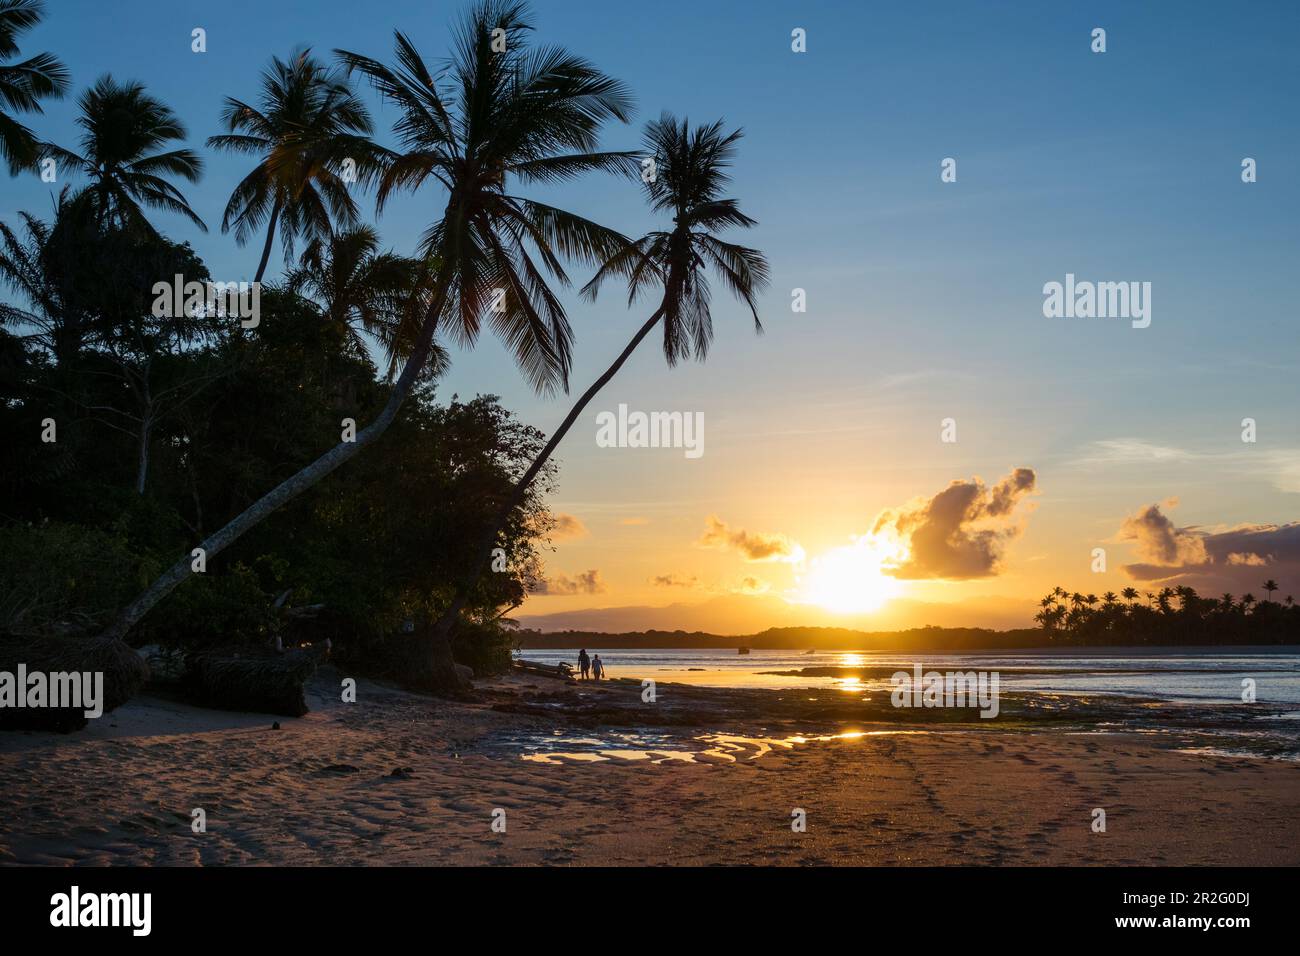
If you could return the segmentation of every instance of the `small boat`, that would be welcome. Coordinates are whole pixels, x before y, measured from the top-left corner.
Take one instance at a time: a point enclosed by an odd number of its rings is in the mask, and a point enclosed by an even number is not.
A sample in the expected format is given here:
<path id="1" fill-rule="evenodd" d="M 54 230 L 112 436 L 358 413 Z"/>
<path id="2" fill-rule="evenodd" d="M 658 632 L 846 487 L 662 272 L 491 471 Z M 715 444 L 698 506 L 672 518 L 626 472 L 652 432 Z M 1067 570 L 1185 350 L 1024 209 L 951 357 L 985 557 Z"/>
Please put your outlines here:
<path id="1" fill-rule="evenodd" d="M 817 653 L 818 652 L 814 649 L 809 649 L 804 652 L 805 656 L 808 655 L 813 655 Z"/>
<path id="2" fill-rule="evenodd" d="M 750 654 L 750 648 L 742 646 L 738 648 L 738 654 L 745 655 Z"/>

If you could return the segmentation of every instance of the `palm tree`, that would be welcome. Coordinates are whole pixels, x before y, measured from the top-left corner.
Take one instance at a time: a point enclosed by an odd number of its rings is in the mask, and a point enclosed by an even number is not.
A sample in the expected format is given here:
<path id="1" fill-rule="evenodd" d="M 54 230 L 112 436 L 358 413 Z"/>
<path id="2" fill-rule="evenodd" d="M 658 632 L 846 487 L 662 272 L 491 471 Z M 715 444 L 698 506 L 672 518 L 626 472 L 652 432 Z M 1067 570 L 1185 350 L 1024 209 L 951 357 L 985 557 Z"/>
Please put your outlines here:
<path id="1" fill-rule="evenodd" d="M 65 66 L 51 53 L 40 53 L 26 60 L 10 64 L 0 63 L 0 102 L 18 113 L 42 114 L 40 99 L 62 99 L 70 85 L 70 75 Z M 34 166 L 41 152 L 41 145 L 33 133 L 4 110 L 0 108 L 0 156 L 5 159 L 11 176 Z M 44 16 L 44 0 L 0 0 L 0 59 L 8 59 L 17 55 L 19 51 L 17 40 L 20 34 L 34 27 Z"/>
<path id="2" fill-rule="evenodd" d="M 196 183 L 202 171 L 201 157 L 186 147 L 156 153 L 161 148 L 186 137 L 185 128 L 165 104 L 146 93 L 142 85 L 134 82 L 120 83 L 105 75 L 79 97 L 80 154 L 51 144 L 45 148 L 66 170 L 83 172 L 91 181 L 76 197 L 100 228 L 141 228 L 153 231 L 143 214 L 142 206 L 183 215 L 205 232 L 206 226 L 167 177 L 177 177 Z"/>
<path id="3" fill-rule="evenodd" d="M 604 262 L 582 292 L 594 302 L 602 283 L 615 275 L 627 278 L 630 306 L 651 284 L 663 288 L 659 304 L 608 369 L 583 393 L 499 510 L 481 542 L 456 595 L 435 626 L 435 634 L 445 638 L 488 561 L 497 532 L 524 497 L 529 486 L 591 400 L 612 379 L 651 330 L 662 321 L 664 354 L 669 366 L 691 355 L 703 362 L 712 340 L 711 296 L 706 274 L 710 266 L 728 289 L 751 309 L 756 331 L 762 332 L 755 296 L 768 282 L 768 264 L 761 251 L 723 241 L 716 233 L 729 227 L 750 228 L 758 223 L 740 211 L 737 200 L 723 197 L 736 144 L 743 134 L 739 129 L 725 134 L 721 120 L 692 130 L 687 123 L 666 114 L 647 125 L 643 142 L 654 161 L 655 175 L 645 183 L 646 196 L 652 211 L 674 215 L 670 231 L 655 231 L 624 245 Z"/>
<path id="4" fill-rule="evenodd" d="M 367 75 L 383 96 L 401 111 L 395 128 L 407 152 L 392 158 L 379 184 L 380 204 L 398 188 L 415 188 L 433 179 L 448 191 L 443 214 L 424 232 L 419 293 L 408 302 L 399 334 L 411 351 L 377 419 L 268 493 L 200 544 L 209 559 L 287 502 L 321 480 L 384 433 L 427 366 L 440 322 L 450 317 L 453 334 L 466 344 L 475 342 L 484 310 L 497 305 L 495 289 L 505 292 L 488 320 L 511 348 L 531 384 L 540 392 L 567 385 L 572 340 L 567 318 L 545 275 L 567 282 L 560 256 L 596 264 L 626 245 L 626 238 L 567 211 L 507 192 L 507 183 L 563 182 L 595 169 L 633 174 L 639 167 L 633 153 L 595 152 L 599 129 L 607 119 L 627 120 L 632 104 L 623 85 L 561 48 L 530 50 L 525 40 L 531 28 L 523 4 L 485 1 L 472 9 L 457 34 L 456 46 L 441 87 L 405 35 L 396 33 L 396 68 L 356 54 L 340 54 L 350 67 Z M 146 613 L 190 574 L 190 555 L 183 556 L 132 602 L 100 637 L 118 641 Z M 460 686 L 447 641 L 432 642 L 427 683 L 436 688 Z M 507 54 L 493 51 L 492 30 L 500 28 L 510 39 Z"/>
<path id="5" fill-rule="evenodd" d="M 1123 588 L 1121 593 L 1124 599 L 1131 603 L 1135 601 L 1139 595 L 1139 593 L 1137 589 L 1131 586 Z"/>
<path id="6" fill-rule="evenodd" d="M 24 339 L 38 346 L 53 358 L 57 365 L 64 365 L 79 352 L 87 333 L 85 316 L 74 300 L 61 269 L 51 268 L 52 262 L 59 260 L 60 244 L 54 237 L 59 234 L 59 222 L 66 219 L 68 208 L 68 191 L 66 186 L 57 199 L 54 222 L 47 223 L 26 212 L 19 212 L 24 226 L 22 237 L 6 224 L 0 222 L 0 280 L 26 300 L 27 308 L 0 302 L 0 326 L 14 326 L 25 330 Z"/>
<path id="7" fill-rule="evenodd" d="M 263 280 L 278 226 L 287 262 L 292 255 L 296 236 L 319 238 L 329 235 L 332 222 L 343 229 L 357 224 L 358 208 L 338 170 L 352 159 L 359 181 L 369 180 L 377 171 L 382 152 L 369 138 L 374 128 L 369 113 L 344 76 L 324 66 L 303 48 L 285 62 L 273 56 L 270 68 L 263 73 L 260 109 L 234 98 L 227 98 L 222 119 L 230 133 L 209 137 L 209 147 L 261 157 L 254 169 L 237 185 L 228 202 L 222 220 L 222 233 L 234 229 L 236 242 L 242 246 L 266 222 L 266 236 L 254 282 Z"/>
<path id="8" fill-rule="evenodd" d="M 1268 592 L 1270 601 L 1273 593 L 1279 589 L 1278 583 L 1272 579 L 1268 579 L 1263 583 L 1262 587 Z"/>
<path id="9" fill-rule="evenodd" d="M 320 304 L 328 321 L 339 329 L 359 354 L 365 354 L 364 332 L 376 338 L 385 349 L 389 362 L 389 379 L 395 374 L 399 360 L 408 354 L 410 343 L 400 339 L 398 332 L 405 304 L 418 289 L 419 263 L 393 253 L 378 251 L 379 238 L 371 226 L 360 226 L 354 229 L 311 240 L 302 255 L 298 268 L 289 275 L 289 289 L 297 294 L 305 294 Z M 446 352 L 435 344 L 428 374 L 435 377 L 446 367 Z"/>

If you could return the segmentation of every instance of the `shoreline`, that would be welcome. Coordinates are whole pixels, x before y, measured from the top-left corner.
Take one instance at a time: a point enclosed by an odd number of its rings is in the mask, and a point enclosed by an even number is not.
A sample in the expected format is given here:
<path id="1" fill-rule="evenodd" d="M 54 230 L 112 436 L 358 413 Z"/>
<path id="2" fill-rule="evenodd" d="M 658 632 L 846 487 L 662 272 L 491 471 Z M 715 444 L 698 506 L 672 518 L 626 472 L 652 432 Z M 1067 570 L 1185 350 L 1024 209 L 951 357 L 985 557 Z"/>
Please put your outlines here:
<path id="1" fill-rule="evenodd" d="M 811 648 L 806 645 L 792 645 L 788 647 L 760 647 L 748 645 L 752 651 L 769 651 L 787 654 L 802 654 L 812 651 L 818 654 L 848 653 L 866 655 L 921 658 L 936 656 L 970 657 L 993 656 L 1026 656 L 1109 657 L 1113 656 L 1130 657 L 1220 656 L 1289 655 L 1300 654 L 1300 644 L 1280 645 L 1179 645 L 1157 646 L 1149 645 L 1004 647 L 982 648 L 931 648 L 907 651 L 900 649 L 843 647 L 825 647 Z M 597 651 L 734 651 L 736 647 L 729 645 L 670 646 L 634 645 L 624 646 L 589 644 L 585 645 L 545 646 L 522 643 L 519 651 L 542 651 L 550 653 L 565 651 L 577 652 L 580 646 Z"/>
<path id="2" fill-rule="evenodd" d="M 439 701 L 361 678 L 355 705 L 337 701 L 339 673 L 328 666 L 307 687 L 313 711 L 299 719 L 206 710 L 146 695 L 130 702 L 78 734 L 0 734 L 0 864 L 284 865 L 491 864 L 965 864 L 1124 865 L 1300 864 L 1300 766 L 1288 761 L 1182 752 L 1142 731 L 1097 732 L 1076 713 L 1055 718 L 1043 702 L 1019 702 L 1020 716 L 995 727 L 893 714 L 828 694 L 730 690 L 661 683 L 656 703 L 644 704 L 639 682 L 611 681 L 589 686 L 519 673 L 483 682 L 474 702 Z M 598 759 L 525 760 L 530 752 L 573 752 L 575 741 L 615 742 L 627 755 Z M 665 752 L 706 736 L 695 760 L 637 755 L 646 743 Z M 191 833 L 190 811 L 203 807 L 208 832 Z M 1108 832 L 1093 834 L 1091 812 L 1107 809 Z M 807 812 L 807 833 L 789 829 L 794 808 Z M 504 811 L 508 832 L 494 834 L 490 825 L 495 811 Z"/>

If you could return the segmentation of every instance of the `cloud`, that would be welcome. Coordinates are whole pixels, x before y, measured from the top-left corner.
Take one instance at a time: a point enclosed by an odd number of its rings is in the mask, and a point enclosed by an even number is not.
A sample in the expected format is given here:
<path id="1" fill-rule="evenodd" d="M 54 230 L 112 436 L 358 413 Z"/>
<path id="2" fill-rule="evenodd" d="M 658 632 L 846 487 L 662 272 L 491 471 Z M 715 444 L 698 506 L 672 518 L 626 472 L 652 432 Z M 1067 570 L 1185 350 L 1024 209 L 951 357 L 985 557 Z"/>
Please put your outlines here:
<path id="1" fill-rule="evenodd" d="M 670 573 L 653 577 L 648 580 L 654 587 L 673 588 L 681 588 L 713 595 L 728 594 L 757 596 L 769 593 L 773 587 L 770 583 L 755 576 L 746 576 L 734 585 L 725 585 L 701 581 L 697 576 Z"/>
<path id="2" fill-rule="evenodd" d="M 591 569 L 571 577 L 561 574 L 541 580 L 532 592 L 541 595 L 567 595 L 604 593 L 607 589 L 599 570 Z"/>
<path id="3" fill-rule="evenodd" d="M 1205 564 L 1209 562 L 1203 537 L 1190 528 L 1180 529 L 1161 511 L 1161 504 L 1152 504 L 1133 515 L 1126 517 L 1117 534 L 1119 540 L 1133 542 L 1138 556 L 1150 564 L 1165 567 Z M 1165 507 L 1172 508 L 1177 506 L 1177 498 L 1164 502 Z"/>
<path id="4" fill-rule="evenodd" d="M 896 577 L 906 579 L 944 578 L 961 580 L 993 576 L 998 573 L 1007 545 L 1021 532 L 1021 524 L 1012 518 L 1016 506 L 1036 488 L 1036 473 L 1030 468 L 1017 468 L 989 489 L 978 477 L 967 480 L 954 480 L 947 488 L 928 499 L 919 499 L 901 507 L 882 511 L 873 525 L 872 536 L 893 537 L 903 558 L 883 570 Z"/>
<path id="5" fill-rule="evenodd" d="M 679 575 L 675 573 L 654 576 L 650 579 L 650 583 L 657 587 L 672 587 L 695 588 L 699 586 L 699 581 L 697 577 L 691 576 Z"/>
<path id="6" fill-rule="evenodd" d="M 589 534 L 588 530 L 581 520 L 573 515 L 565 513 L 553 513 L 554 524 L 549 536 L 554 540 L 563 540 L 584 537 Z"/>
<path id="7" fill-rule="evenodd" d="M 1271 576 L 1293 580 L 1300 576 L 1300 523 L 1242 525 L 1212 530 L 1194 526 L 1178 527 L 1160 509 L 1176 507 L 1177 499 L 1172 499 L 1162 504 L 1152 504 L 1125 519 L 1119 531 L 1118 539 L 1133 542 L 1140 562 L 1123 566 L 1133 579 L 1190 585 L 1203 590 L 1259 588 L 1260 568 L 1266 568 Z"/>
<path id="8" fill-rule="evenodd" d="M 1177 447 L 1163 446 L 1135 438 L 1120 438 L 1093 442 L 1078 460 L 1076 464 L 1117 464 L 1190 461 L 1197 457 L 1191 452 Z"/>
<path id="9" fill-rule="evenodd" d="M 741 529 L 731 529 L 715 515 L 709 515 L 705 533 L 697 542 L 697 546 L 721 550 L 732 550 L 740 552 L 748 562 L 776 562 L 797 563 L 803 561 L 805 556 L 804 549 L 786 535 L 779 533 L 749 532 Z"/>
<path id="10" fill-rule="evenodd" d="M 1268 564 L 1268 560 L 1262 556 L 1254 553 L 1235 553 L 1228 553 L 1227 560 L 1228 565 L 1251 566 L 1263 566 Z"/>
<path id="11" fill-rule="evenodd" d="M 1300 493 L 1300 449 L 1285 448 L 1266 451 L 1244 442 L 1239 451 L 1213 452 L 1159 445 L 1139 438 L 1116 438 L 1089 443 L 1070 464 L 1077 467 L 1139 466 L 1154 467 L 1164 465 L 1195 466 L 1200 474 L 1213 471 L 1229 476 L 1241 476 L 1233 480 L 1268 481 L 1278 490 L 1288 493 Z"/>

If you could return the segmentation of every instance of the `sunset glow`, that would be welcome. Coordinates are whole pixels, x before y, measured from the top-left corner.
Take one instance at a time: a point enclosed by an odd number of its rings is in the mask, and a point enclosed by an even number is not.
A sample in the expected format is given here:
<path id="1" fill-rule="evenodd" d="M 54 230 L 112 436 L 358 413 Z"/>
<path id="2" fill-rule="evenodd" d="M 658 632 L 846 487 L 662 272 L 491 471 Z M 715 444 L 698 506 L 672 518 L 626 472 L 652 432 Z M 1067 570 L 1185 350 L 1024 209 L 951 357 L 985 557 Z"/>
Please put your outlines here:
<path id="1" fill-rule="evenodd" d="M 835 549 L 810 560 L 806 573 L 800 581 L 798 596 L 799 602 L 814 604 L 832 612 L 845 614 L 876 610 L 901 592 L 901 581 L 883 572 L 891 557 L 875 539 L 863 538 L 852 545 Z"/>

